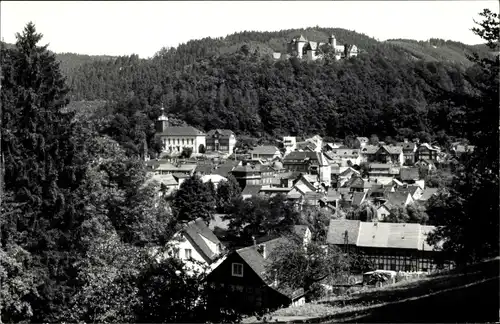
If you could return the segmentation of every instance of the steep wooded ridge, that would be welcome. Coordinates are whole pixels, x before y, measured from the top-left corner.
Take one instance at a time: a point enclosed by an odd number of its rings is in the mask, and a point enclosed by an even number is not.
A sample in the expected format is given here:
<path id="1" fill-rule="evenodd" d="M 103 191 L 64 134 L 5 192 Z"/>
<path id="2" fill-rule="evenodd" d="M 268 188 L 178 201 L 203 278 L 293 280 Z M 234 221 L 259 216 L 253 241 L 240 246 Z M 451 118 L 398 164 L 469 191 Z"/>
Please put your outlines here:
<path id="1" fill-rule="evenodd" d="M 467 115 L 465 107 L 443 95 L 451 90 L 469 94 L 474 91 L 475 70 L 467 56 L 475 52 L 483 56 L 489 52 L 483 47 L 466 45 L 458 42 L 431 39 L 428 43 L 409 40 L 393 40 L 381 42 L 362 34 L 338 28 L 309 28 L 271 32 L 245 32 L 233 34 L 223 38 L 208 38 L 190 41 L 175 48 L 163 48 L 150 59 L 141 59 L 136 55 L 113 58 L 82 57 L 65 54 L 58 57 L 62 63 L 61 69 L 66 74 L 73 101 L 103 100 L 117 102 L 122 108 L 113 107 L 115 125 L 109 133 L 137 151 L 144 135 L 151 145 L 154 131 L 149 122 L 157 117 L 161 101 L 170 115 L 200 129 L 228 128 L 240 135 L 271 137 L 287 134 L 304 135 L 317 133 L 323 136 L 338 137 L 375 134 L 381 136 L 404 137 L 413 136 L 428 140 L 448 141 L 448 136 L 467 138 L 467 125 L 463 122 Z M 331 63 L 301 61 L 295 58 L 284 60 L 273 60 L 273 51 L 284 52 L 285 42 L 300 34 L 313 41 L 324 41 L 333 33 L 340 44 L 356 44 L 361 52 L 358 57 Z M 141 113 L 141 128 L 133 120 L 136 113 Z M 120 129 L 133 130 L 134 134 L 114 134 Z"/>

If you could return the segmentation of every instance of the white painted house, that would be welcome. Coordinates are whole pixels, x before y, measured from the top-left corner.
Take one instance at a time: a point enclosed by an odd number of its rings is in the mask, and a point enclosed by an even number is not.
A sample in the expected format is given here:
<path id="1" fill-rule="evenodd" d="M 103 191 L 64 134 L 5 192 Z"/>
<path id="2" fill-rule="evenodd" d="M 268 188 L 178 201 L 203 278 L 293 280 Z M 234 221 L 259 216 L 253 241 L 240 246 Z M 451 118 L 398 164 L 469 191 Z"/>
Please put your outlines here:
<path id="1" fill-rule="evenodd" d="M 210 272 L 221 260 L 225 249 L 219 240 L 206 224 L 203 219 L 199 218 L 186 224 L 182 230 L 175 234 L 170 243 L 172 246 L 169 250 L 168 255 L 181 259 L 190 273 L 203 271 L 203 267 L 208 267 Z"/>

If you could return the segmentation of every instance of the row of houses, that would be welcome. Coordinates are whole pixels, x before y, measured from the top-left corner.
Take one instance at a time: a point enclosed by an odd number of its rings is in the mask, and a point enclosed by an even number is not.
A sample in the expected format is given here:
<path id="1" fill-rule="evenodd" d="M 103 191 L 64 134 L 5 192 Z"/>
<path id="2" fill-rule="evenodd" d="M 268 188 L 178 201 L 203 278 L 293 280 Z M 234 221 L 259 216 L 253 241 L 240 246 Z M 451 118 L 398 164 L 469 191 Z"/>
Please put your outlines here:
<path id="1" fill-rule="evenodd" d="M 250 314 L 265 309 L 272 309 L 292 305 L 302 305 L 305 301 L 305 291 L 301 289 L 291 289 L 278 284 L 279 274 L 270 274 L 267 269 L 273 261 L 273 251 L 294 237 L 302 241 L 305 247 L 311 240 L 312 235 L 309 227 L 302 225 L 291 226 L 289 234 L 274 237 L 256 238 L 252 245 L 233 249 L 226 248 L 213 231 L 218 226 L 228 226 L 216 219 L 208 225 L 202 219 L 189 222 L 175 237 L 174 244 L 168 255 L 182 259 L 189 271 L 206 271 L 206 283 L 210 289 L 208 297 L 209 307 L 216 309 L 232 309 L 243 314 Z M 325 253 L 329 253 L 328 246 L 336 246 L 344 253 L 363 253 L 378 270 L 407 271 L 430 271 L 436 268 L 435 259 L 440 252 L 436 251 L 426 241 L 427 236 L 435 227 L 416 224 L 365 222 L 354 220 L 332 219 L 329 224 L 325 248 Z"/>

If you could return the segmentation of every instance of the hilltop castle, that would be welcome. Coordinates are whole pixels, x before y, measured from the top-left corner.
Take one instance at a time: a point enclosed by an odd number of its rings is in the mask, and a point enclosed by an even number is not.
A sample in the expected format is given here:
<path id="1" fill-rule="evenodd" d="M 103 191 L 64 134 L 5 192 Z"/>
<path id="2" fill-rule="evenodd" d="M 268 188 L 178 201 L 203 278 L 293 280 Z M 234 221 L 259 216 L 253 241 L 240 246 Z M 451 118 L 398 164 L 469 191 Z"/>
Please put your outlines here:
<path id="1" fill-rule="evenodd" d="M 336 60 L 337 59 L 354 57 L 358 55 L 358 50 L 357 46 L 352 44 L 338 45 L 335 36 L 331 35 L 328 39 L 328 43 L 322 42 L 315 42 L 307 40 L 302 34 L 292 39 L 287 45 L 287 53 L 284 55 L 280 53 L 274 53 L 274 58 L 278 59 L 284 56 L 288 57 L 295 56 L 302 59 L 303 58 L 309 60 L 314 60 L 322 58 L 321 48 L 326 45 L 333 49 Z"/>

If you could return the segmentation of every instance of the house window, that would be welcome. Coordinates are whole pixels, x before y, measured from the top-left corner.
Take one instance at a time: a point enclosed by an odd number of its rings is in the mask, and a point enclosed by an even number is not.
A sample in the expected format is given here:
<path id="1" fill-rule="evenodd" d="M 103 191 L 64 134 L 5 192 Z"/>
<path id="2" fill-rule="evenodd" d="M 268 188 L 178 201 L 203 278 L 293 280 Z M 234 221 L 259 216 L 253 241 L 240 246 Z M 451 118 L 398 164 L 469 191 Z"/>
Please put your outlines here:
<path id="1" fill-rule="evenodd" d="M 192 250 L 190 249 L 185 249 L 185 259 L 191 259 L 192 255 Z"/>
<path id="2" fill-rule="evenodd" d="M 241 277 L 243 277 L 243 264 L 239 263 L 232 263 L 232 276 Z"/>

